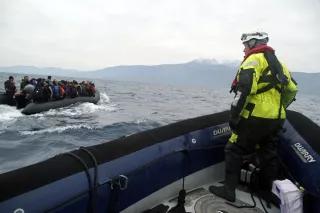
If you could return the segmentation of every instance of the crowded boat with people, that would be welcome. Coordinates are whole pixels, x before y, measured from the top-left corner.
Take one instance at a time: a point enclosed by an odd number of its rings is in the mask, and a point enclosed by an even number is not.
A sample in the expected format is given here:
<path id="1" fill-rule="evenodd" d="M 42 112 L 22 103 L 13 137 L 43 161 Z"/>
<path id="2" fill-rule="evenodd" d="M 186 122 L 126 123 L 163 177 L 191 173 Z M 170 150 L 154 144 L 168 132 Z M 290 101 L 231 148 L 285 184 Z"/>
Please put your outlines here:
<path id="1" fill-rule="evenodd" d="M 29 78 L 29 76 L 25 76 L 21 81 L 20 86 L 20 92 L 17 92 L 17 88 L 15 84 L 14 77 L 10 76 L 8 80 L 4 84 L 5 92 L 0 95 L 0 104 L 5 104 L 15 106 L 19 109 L 24 108 L 21 113 L 28 114 L 32 114 L 57 108 L 63 107 L 79 102 L 84 102 L 97 103 L 100 98 L 100 94 L 96 89 L 95 84 L 91 81 L 86 81 L 78 82 L 75 80 L 68 81 L 66 80 L 59 80 L 53 79 L 49 75 L 47 79 L 41 78 Z"/>

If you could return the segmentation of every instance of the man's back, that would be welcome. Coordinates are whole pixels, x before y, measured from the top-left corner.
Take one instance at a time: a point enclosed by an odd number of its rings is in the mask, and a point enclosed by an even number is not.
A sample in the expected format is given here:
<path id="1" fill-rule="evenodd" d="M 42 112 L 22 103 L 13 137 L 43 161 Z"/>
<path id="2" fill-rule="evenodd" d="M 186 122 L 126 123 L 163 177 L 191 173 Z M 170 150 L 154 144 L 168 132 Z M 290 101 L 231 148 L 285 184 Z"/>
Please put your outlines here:
<path id="1" fill-rule="evenodd" d="M 6 80 L 8 81 L 5 81 L 4 85 L 6 93 L 6 94 L 10 95 L 14 95 L 16 91 L 16 88 L 14 82 L 10 80 Z"/>
<path id="2" fill-rule="evenodd" d="M 275 59 L 270 59 L 266 57 L 266 52 L 262 52 L 254 53 L 248 56 L 243 62 L 240 67 L 239 77 L 245 72 L 252 71 L 252 78 L 251 82 L 247 82 L 249 88 L 248 95 L 246 102 L 240 114 L 242 117 L 247 118 L 251 116 L 259 118 L 273 119 L 277 119 L 279 118 L 283 119 L 286 117 L 285 113 L 285 109 L 287 106 L 287 102 L 291 102 L 295 95 L 297 90 L 296 85 L 292 81 L 290 73 L 284 64 L 281 64 L 277 59 L 273 52 L 268 52 L 272 54 Z M 277 79 L 276 74 L 277 72 L 282 74 L 286 80 L 286 83 L 282 83 Z M 273 64 L 278 63 L 279 71 L 274 70 Z M 282 102 L 285 96 L 285 104 Z M 285 107 L 279 107 L 283 105 Z"/>

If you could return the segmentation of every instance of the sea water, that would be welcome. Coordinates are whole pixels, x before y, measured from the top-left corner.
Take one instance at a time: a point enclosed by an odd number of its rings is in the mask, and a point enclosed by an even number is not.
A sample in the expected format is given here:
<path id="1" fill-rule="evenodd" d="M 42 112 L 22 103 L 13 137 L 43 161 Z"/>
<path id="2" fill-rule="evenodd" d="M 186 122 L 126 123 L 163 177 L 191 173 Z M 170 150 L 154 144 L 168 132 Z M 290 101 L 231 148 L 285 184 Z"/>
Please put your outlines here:
<path id="1" fill-rule="evenodd" d="M 234 95 L 228 93 L 228 88 L 217 90 L 184 86 L 158 85 L 134 82 L 100 80 L 93 81 L 101 94 L 101 99 L 97 105 L 90 103 L 81 103 L 32 115 L 24 115 L 14 107 L 4 105 L 0 105 L 0 173 L 23 167 L 49 158 L 61 153 L 73 150 L 83 146 L 89 146 L 103 143 L 127 135 L 157 127 L 185 119 L 218 112 L 229 109 Z M 291 109 L 301 112 L 320 125 L 320 113 L 318 112 L 320 97 L 304 95 L 299 95 L 296 102 L 291 105 Z M 0 88 L 3 88 L 3 82 L 8 78 L 8 74 L 0 73 Z M 22 77 L 18 76 L 17 85 Z"/>

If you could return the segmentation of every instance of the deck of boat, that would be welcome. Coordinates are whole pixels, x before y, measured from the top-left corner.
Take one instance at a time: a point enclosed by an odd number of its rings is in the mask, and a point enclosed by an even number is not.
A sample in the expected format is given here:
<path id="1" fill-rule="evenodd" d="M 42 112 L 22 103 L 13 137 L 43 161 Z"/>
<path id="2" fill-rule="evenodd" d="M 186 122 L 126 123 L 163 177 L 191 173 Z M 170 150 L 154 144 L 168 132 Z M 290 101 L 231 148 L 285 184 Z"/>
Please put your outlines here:
<path id="1" fill-rule="evenodd" d="M 263 213 L 264 211 L 258 197 L 254 196 L 256 207 L 252 208 L 253 202 L 250 193 L 247 192 L 240 187 L 237 188 L 236 193 L 237 200 L 233 205 L 224 199 L 216 196 L 208 191 L 209 186 L 214 185 L 219 185 L 223 181 L 224 171 L 224 163 L 220 163 L 199 171 L 186 177 L 185 178 L 185 189 L 187 192 L 184 205 L 186 212 L 203 213 L 249 213 L 253 212 L 258 213 Z M 156 212 L 166 212 L 166 210 L 170 209 L 177 205 L 177 197 L 179 192 L 182 188 L 182 179 L 181 179 L 161 189 L 133 205 L 123 211 L 123 213 L 142 212 L 153 209 Z M 269 213 L 279 213 L 280 209 L 271 204 L 271 208 L 267 208 L 266 201 L 262 200 L 263 203 Z M 234 204 L 237 206 L 242 206 L 241 208 L 235 207 Z"/>

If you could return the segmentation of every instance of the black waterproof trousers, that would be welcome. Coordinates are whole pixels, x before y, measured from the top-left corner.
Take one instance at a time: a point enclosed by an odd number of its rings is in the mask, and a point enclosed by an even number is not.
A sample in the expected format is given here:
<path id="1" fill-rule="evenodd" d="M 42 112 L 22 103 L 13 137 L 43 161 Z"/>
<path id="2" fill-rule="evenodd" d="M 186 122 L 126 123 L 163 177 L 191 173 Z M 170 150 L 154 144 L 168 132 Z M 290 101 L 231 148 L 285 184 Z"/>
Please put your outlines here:
<path id="1" fill-rule="evenodd" d="M 265 180 L 263 188 L 271 188 L 272 180 L 274 180 L 278 172 L 278 167 L 277 152 L 276 148 L 278 139 L 278 133 L 281 129 L 284 121 L 280 120 L 264 119 L 251 117 L 248 119 L 241 119 L 237 127 L 236 132 L 238 136 L 237 141 L 234 143 L 228 142 L 225 148 L 225 160 L 226 164 L 225 181 L 226 181 L 225 185 L 228 190 L 235 190 L 238 183 L 240 170 L 242 165 L 243 160 L 243 156 L 254 153 L 256 152 L 260 160 L 260 166 L 262 169 L 262 174 L 266 181 Z"/>

